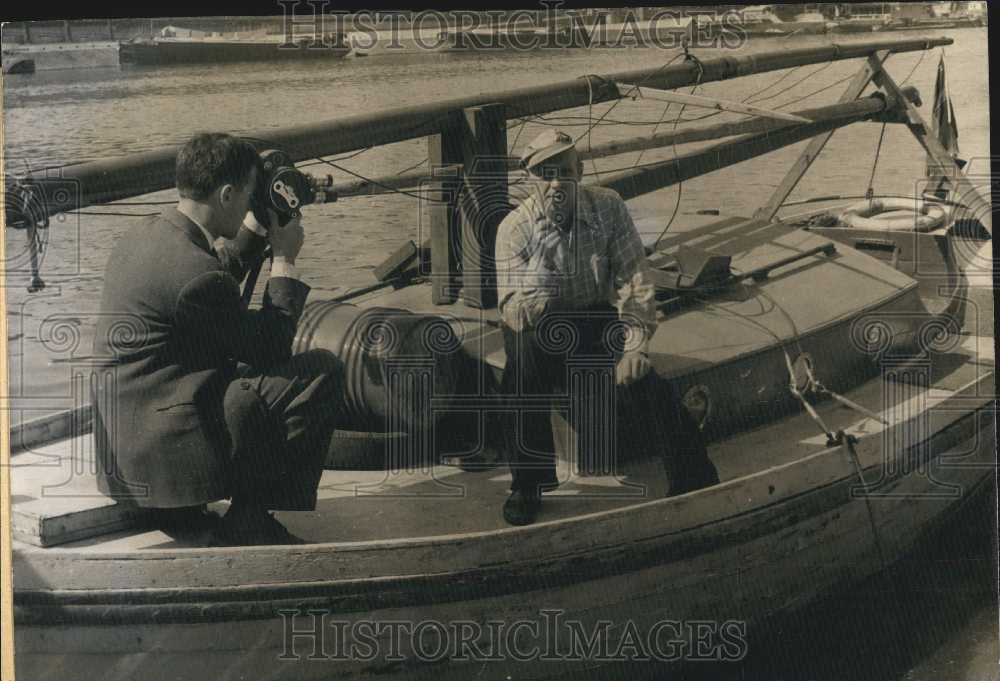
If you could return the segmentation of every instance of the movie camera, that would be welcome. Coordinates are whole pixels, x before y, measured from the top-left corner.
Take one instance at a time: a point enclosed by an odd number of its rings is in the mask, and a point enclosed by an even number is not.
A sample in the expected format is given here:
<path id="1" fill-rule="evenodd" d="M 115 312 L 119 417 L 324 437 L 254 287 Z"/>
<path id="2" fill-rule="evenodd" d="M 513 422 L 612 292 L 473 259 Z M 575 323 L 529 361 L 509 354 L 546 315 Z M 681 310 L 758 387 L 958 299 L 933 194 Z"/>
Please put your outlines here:
<path id="1" fill-rule="evenodd" d="M 260 152 L 260 164 L 258 168 L 258 180 L 252 200 L 252 210 L 259 223 L 266 227 L 269 223 L 267 216 L 267 209 L 273 210 L 278 216 L 280 225 L 287 224 L 290 220 L 301 215 L 301 209 L 308 205 L 336 201 L 336 194 L 332 191 L 333 179 L 331 175 L 315 176 L 301 171 L 295 167 L 290 157 L 286 152 L 274 148 Z"/>

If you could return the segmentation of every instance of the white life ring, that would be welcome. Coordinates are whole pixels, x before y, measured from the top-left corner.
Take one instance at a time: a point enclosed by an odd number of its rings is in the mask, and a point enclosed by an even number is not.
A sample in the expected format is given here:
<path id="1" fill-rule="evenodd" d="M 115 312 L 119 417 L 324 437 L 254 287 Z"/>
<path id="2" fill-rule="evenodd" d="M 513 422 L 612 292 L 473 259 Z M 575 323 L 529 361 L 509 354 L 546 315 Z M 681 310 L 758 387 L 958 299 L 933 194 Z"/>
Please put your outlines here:
<path id="1" fill-rule="evenodd" d="M 928 232 L 945 225 L 949 216 L 949 210 L 941 204 L 920 200 L 883 198 L 863 201 L 850 207 L 841 214 L 839 220 L 850 227 L 883 231 L 905 231 Z"/>

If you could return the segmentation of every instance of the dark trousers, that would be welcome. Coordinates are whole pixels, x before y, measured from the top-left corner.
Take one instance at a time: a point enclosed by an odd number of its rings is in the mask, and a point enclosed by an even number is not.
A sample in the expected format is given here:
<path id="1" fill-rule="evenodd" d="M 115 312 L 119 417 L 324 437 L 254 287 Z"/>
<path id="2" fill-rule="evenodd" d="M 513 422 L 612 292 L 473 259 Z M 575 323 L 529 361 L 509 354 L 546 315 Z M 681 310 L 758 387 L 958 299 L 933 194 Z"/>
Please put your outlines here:
<path id="1" fill-rule="evenodd" d="M 553 437 L 550 416 L 552 398 L 587 400 L 589 396 L 578 392 L 594 388 L 593 382 L 581 381 L 571 375 L 573 366 L 604 367 L 613 379 L 613 370 L 622 353 L 621 348 L 611 347 L 620 336 L 612 326 L 620 323 L 614 310 L 600 308 L 595 310 L 550 314 L 536 327 L 519 332 L 502 327 L 507 361 L 500 389 L 508 397 L 505 447 L 512 475 L 512 491 L 537 486 L 543 489 L 556 484 Z M 618 413 L 614 456 L 658 455 L 662 457 L 670 496 L 717 483 L 717 471 L 707 455 L 704 439 L 696 423 L 669 385 L 651 372 L 629 386 L 615 388 L 615 398 Z M 591 409 L 591 418 L 602 418 Z"/>
<path id="2" fill-rule="evenodd" d="M 243 365 L 225 393 L 224 410 L 231 455 L 230 491 L 234 502 L 247 502 L 275 510 L 303 511 L 315 509 L 318 485 L 334 429 L 343 383 L 343 365 L 336 356 L 326 350 L 312 350 L 294 356 L 286 363 L 261 370 Z"/>

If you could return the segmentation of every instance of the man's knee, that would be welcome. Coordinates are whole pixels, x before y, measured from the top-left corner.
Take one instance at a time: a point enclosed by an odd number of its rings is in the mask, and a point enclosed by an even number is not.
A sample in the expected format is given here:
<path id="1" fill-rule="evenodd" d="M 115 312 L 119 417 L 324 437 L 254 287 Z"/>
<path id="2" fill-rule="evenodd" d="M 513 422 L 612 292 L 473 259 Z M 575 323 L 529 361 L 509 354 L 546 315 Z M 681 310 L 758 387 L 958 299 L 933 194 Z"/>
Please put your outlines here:
<path id="1" fill-rule="evenodd" d="M 248 379 L 236 379 L 229 384 L 224 397 L 224 417 L 232 445 L 238 449 L 243 445 L 259 439 L 265 433 L 264 426 L 268 416 L 267 411 L 254 388 L 253 381 Z"/>
<path id="2" fill-rule="evenodd" d="M 294 355 L 289 362 L 298 370 L 294 372 L 303 377 L 324 378 L 330 383 L 339 386 L 343 385 L 345 370 L 344 362 L 334 353 L 326 349 L 316 348 Z"/>
<path id="3" fill-rule="evenodd" d="M 316 426 L 326 425 L 334 422 L 343 408 L 345 384 L 345 368 L 343 362 L 332 352 L 322 349 L 313 349 L 293 356 L 290 362 L 291 373 L 305 385 L 295 401 L 301 404 Z"/>

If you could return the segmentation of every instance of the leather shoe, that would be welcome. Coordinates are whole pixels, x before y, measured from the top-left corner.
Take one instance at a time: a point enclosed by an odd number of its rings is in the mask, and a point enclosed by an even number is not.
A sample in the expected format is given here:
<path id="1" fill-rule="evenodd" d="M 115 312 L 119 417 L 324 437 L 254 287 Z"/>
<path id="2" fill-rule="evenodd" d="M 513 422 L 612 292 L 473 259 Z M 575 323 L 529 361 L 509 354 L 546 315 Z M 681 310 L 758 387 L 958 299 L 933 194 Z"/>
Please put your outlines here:
<path id="1" fill-rule="evenodd" d="M 667 497 L 676 496 L 708 487 L 716 485 L 720 482 L 716 469 L 710 460 L 706 457 L 700 466 L 695 470 L 687 470 L 680 480 L 671 480 L 668 488 Z"/>
<path id="2" fill-rule="evenodd" d="M 519 526 L 533 524 L 541 507 L 541 497 L 539 493 L 522 489 L 518 489 L 513 491 L 505 503 L 503 509 L 503 517 L 508 524 Z"/>
<path id="3" fill-rule="evenodd" d="M 214 535 L 214 544 L 221 546 L 278 545 L 292 545 L 307 544 L 305 540 L 291 533 L 271 514 L 266 512 L 251 514 L 234 514 L 230 511 L 222 519 Z"/>
<path id="4" fill-rule="evenodd" d="M 195 533 L 206 530 L 214 530 L 222 519 L 216 512 L 208 511 L 205 505 L 174 508 L 160 508 L 150 509 L 149 516 L 149 524 L 153 527 L 167 533 Z"/>

